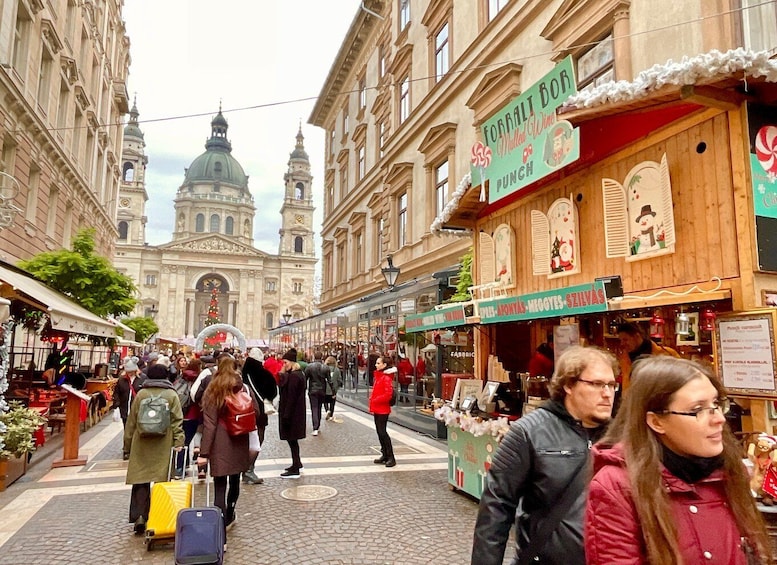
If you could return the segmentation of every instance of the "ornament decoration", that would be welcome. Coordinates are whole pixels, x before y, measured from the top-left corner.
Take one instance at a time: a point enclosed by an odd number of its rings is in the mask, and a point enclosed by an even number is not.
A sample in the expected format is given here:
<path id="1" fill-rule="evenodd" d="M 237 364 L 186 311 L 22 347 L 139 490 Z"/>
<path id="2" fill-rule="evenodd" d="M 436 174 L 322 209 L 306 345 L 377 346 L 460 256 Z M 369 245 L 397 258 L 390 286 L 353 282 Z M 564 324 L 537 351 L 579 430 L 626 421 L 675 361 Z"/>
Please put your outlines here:
<path id="1" fill-rule="evenodd" d="M 502 439 L 509 429 L 509 420 L 505 417 L 500 417 L 496 419 L 485 419 L 471 415 L 465 412 L 461 412 L 452 408 L 449 403 L 435 410 L 435 418 L 443 422 L 448 426 L 459 426 L 461 430 L 466 431 L 477 437 L 486 435 L 490 435 L 498 441 Z"/>
<path id="2" fill-rule="evenodd" d="M 755 145 L 756 155 L 760 165 L 769 176 L 771 178 L 777 175 L 777 126 L 772 125 L 768 125 L 759 129 L 756 136 Z"/>

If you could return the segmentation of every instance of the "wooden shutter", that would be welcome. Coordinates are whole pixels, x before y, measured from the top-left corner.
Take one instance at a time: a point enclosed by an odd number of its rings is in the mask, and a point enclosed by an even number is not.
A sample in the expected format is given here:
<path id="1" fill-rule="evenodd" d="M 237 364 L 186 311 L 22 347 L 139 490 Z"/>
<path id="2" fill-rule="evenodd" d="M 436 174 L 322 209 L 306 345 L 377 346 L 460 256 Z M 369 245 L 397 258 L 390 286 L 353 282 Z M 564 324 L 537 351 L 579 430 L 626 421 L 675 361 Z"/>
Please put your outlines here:
<path id="1" fill-rule="evenodd" d="M 626 257 L 629 252 L 629 235 L 627 215 L 626 193 L 622 185 L 614 179 L 602 178 L 605 236 L 606 258 Z"/>
<path id="2" fill-rule="evenodd" d="M 543 213 L 537 210 L 531 210 L 531 217 L 532 249 L 532 267 L 534 275 L 546 275 L 550 273 L 550 230 L 548 217 Z"/>
<path id="3" fill-rule="evenodd" d="M 479 234 L 479 244 L 478 265 L 479 279 L 476 284 L 484 284 L 494 282 L 496 277 L 495 268 L 495 257 L 494 240 L 488 233 L 481 231 Z"/>
<path id="4" fill-rule="evenodd" d="M 676 240 L 673 212 L 673 202 L 671 184 L 666 154 L 663 154 L 660 164 L 661 192 L 661 199 L 664 227 L 666 249 L 673 251 Z"/>

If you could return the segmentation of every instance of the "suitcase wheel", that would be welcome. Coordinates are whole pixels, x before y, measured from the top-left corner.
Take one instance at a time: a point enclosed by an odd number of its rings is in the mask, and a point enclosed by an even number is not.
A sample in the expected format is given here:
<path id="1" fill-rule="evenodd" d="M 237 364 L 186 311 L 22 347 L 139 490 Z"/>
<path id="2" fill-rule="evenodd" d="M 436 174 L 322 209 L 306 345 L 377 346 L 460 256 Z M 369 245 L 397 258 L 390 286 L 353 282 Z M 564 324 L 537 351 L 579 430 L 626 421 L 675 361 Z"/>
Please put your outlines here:
<path id="1" fill-rule="evenodd" d="M 147 551 L 152 551 L 154 543 L 153 540 L 148 540 L 146 546 L 147 544 Z"/>

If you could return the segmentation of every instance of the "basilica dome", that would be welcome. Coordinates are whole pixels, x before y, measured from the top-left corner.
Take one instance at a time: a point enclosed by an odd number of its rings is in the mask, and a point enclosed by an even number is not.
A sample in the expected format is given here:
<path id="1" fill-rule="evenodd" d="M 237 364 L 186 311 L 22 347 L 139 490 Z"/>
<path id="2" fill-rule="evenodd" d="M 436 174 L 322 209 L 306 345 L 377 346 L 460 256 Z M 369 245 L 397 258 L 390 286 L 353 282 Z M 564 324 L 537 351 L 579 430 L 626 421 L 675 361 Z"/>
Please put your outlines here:
<path id="1" fill-rule="evenodd" d="M 243 168 L 240 164 L 231 154 L 232 147 L 226 136 L 228 128 L 227 122 L 220 110 L 218 114 L 211 122 L 212 132 L 211 138 L 205 144 L 206 151 L 194 159 L 186 171 L 184 185 L 192 183 L 215 182 L 232 185 L 247 190 L 248 180 Z"/>

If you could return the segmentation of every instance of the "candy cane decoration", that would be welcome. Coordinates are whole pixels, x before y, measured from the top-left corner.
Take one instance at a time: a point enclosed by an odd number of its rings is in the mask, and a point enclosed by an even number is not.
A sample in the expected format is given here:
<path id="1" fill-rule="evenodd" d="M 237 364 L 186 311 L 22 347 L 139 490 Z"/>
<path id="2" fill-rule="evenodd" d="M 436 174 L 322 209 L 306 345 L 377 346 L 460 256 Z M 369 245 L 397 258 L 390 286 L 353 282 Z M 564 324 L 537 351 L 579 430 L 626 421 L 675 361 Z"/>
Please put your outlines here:
<path id="1" fill-rule="evenodd" d="M 486 178 L 485 169 L 491 164 L 492 152 L 491 148 L 478 141 L 471 147 L 471 164 L 476 167 L 478 167 L 481 179 L 481 185 L 480 200 L 481 202 L 485 201 L 485 188 Z"/>
<path id="2" fill-rule="evenodd" d="M 757 159 L 764 170 L 771 178 L 777 175 L 777 126 L 770 125 L 760 128 L 756 136 L 755 147 Z"/>

